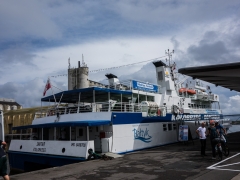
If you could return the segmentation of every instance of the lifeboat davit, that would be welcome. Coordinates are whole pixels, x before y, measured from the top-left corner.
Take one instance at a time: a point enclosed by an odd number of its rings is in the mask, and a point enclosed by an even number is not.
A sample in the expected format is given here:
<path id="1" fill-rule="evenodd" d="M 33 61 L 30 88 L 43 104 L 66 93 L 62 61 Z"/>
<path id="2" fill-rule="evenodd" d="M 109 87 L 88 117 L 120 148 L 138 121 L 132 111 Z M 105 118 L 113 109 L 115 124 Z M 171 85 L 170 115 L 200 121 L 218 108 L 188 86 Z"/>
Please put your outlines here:
<path id="1" fill-rule="evenodd" d="M 180 88 L 179 91 L 179 93 L 184 93 L 188 90 L 185 88 Z"/>
<path id="2" fill-rule="evenodd" d="M 192 89 L 188 89 L 187 92 L 189 94 L 196 94 L 196 91 Z"/>

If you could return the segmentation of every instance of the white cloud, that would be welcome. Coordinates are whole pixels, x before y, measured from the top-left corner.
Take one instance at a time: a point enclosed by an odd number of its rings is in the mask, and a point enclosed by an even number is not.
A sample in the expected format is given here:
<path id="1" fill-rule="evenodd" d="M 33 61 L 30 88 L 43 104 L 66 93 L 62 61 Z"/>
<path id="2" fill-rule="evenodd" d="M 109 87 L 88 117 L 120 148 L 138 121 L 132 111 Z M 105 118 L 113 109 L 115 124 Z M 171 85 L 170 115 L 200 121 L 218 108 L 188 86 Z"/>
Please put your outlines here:
<path id="1" fill-rule="evenodd" d="M 81 60 L 84 53 L 85 61 L 91 70 L 113 67 L 147 60 L 165 55 L 165 49 L 175 49 L 173 60 L 177 62 L 178 68 L 189 66 L 212 64 L 223 62 L 239 61 L 240 51 L 240 40 L 239 0 L 234 0 L 230 3 L 224 0 L 214 1 L 170 1 L 166 0 L 144 1 L 61 1 L 55 0 L 51 1 L 31 1 L 23 0 L 19 2 L 9 0 L 1 3 L 0 10 L 0 61 L 1 65 L 0 74 L 1 85 L 0 86 L 1 96 L 8 98 L 14 98 L 26 107 L 37 106 L 48 76 L 63 74 L 67 74 L 68 60 L 70 56 L 72 68 L 77 66 L 77 61 Z M 105 74 L 111 72 L 122 78 L 134 78 L 151 82 L 155 75 L 155 67 L 151 64 L 144 63 L 137 65 L 94 73 L 90 73 L 89 78 L 96 81 L 105 80 Z M 214 92 L 221 94 L 221 105 L 226 113 L 237 112 L 230 103 L 237 103 L 236 97 L 225 88 L 213 88 Z M 52 78 L 52 82 L 62 89 L 66 89 L 67 77 L 58 76 L 57 78 Z"/>
<path id="2" fill-rule="evenodd" d="M 229 114 L 239 114 L 240 100 L 240 95 L 236 95 L 229 97 L 225 97 L 223 100 L 223 98 L 221 99 L 222 103 L 221 103 L 224 113 L 224 114 L 228 115 Z"/>
<path id="3" fill-rule="evenodd" d="M 1 2 L 0 11 L 0 26 L 1 28 L 0 39 L 5 40 L 13 39 L 16 40 L 23 37 L 27 39 L 31 37 L 38 38 L 56 38 L 61 36 L 61 32 L 56 24 L 48 15 L 44 10 L 48 7 L 39 1 L 33 1 L 23 0 L 20 2 L 9 0 L 10 1 Z"/>
<path id="4" fill-rule="evenodd" d="M 39 70 L 38 74 L 42 77 L 46 77 L 50 75 L 57 75 L 58 71 L 67 73 L 68 63 L 68 59 L 70 56 L 71 66 L 73 67 L 77 67 L 78 61 L 82 61 L 82 54 L 84 54 L 85 63 L 87 64 L 90 70 L 94 70 L 124 65 L 133 63 L 152 59 L 158 57 L 164 56 L 166 47 L 171 48 L 172 45 L 169 39 L 166 38 L 157 37 L 153 38 L 140 38 L 136 39 L 128 38 L 119 38 L 106 40 L 92 41 L 87 43 L 69 46 L 65 46 L 58 48 L 54 48 L 35 53 L 35 55 L 33 63 L 38 65 Z M 120 69 L 114 69 L 115 72 L 119 73 L 118 76 L 125 74 L 130 74 L 137 70 L 141 68 L 143 64 L 138 65 L 140 66 L 130 66 L 124 70 Z M 100 80 L 104 78 L 95 73 L 91 73 L 90 76 L 93 80 Z M 110 71 L 110 70 L 102 72 L 105 74 Z"/>

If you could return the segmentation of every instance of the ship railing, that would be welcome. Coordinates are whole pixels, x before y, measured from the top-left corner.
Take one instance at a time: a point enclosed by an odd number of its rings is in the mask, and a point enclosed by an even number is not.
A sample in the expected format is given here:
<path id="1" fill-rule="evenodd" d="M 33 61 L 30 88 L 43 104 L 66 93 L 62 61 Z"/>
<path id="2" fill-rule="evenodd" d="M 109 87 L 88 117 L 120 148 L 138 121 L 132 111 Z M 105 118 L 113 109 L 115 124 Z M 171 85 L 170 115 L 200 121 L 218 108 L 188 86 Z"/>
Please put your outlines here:
<path id="1" fill-rule="evenodd" d="M 66 114 L 86 113 L 87 112 L 145 112 L 146 107 L 143 105 L 139 103 L 123 102 L 109 101 L 111 102 L 101 102 L 89 103 L 85 103 L 77 104 L 69 106 L 54 106 L 48 109 L 43 110 L 39 113 L 35 113 L 35 119 L 42 117 L 50 116 L 54 116 Z M 170 113 L 174 110 L 172 110 L 172 106 L 160 106 L 162 107 L 157 107 L 162 110 L 164 108 L 166 112 L 166 113 Z M 192 108 L 195 109 L 207 109 L 212 110 L 214 109 L 204 108 Z"/>
<path id="2" fill-rule="evenodd" d="M 218 99 L 216 96 L 216 94 L 192 94 L 194 95 L 189 94 L 186 92 L 187 93 L 183 93 L 179 94 L 180 97 L 184 97 L 194 99 L 198 99 L 204 101 L 217 101 Z"/>
<path id="3" fill-rule="evenodd" d="M 140 112 L 140 105 L 136 103 L 124 102 L 120 103 L 116 102 L 96 102 L 98 103 L 93 103 L 91 104 L 92 110 L 92 112 Z"/>
<path id="4" fill-rule="evenodd" d="M 42 117 L 53 116 L 61 115 L 66 114 L 87 113 L 85 112 L 143 112 L 143 109 L 145 109 L 143 105 L 137 103 L 125 102 L 119 102 L 111 101 L 109 102 L 98 102 L 94 103 L 78 104 L 68 107 L 62 107 L 54 106 L 48 109 L 40 110 L 42 111 L 38 113 L 35 113 L 39 115 L 35 115 L 35 119 Z M 171 110 L 170 108 L 168 109 L 165 107 L 167 111 L 167 112 Z M 161 108 L 163 107 L 158 107 Z"/>

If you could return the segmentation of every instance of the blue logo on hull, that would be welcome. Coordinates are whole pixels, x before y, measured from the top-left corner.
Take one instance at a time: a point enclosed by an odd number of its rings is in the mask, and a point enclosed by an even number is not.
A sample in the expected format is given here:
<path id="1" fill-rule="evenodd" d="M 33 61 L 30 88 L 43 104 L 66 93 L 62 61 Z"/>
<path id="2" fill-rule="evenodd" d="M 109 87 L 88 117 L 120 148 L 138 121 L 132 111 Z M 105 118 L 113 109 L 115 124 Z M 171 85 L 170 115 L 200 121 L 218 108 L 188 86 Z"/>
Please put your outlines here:
<path id="1" fill-rule="evenodd" d="M 134 128 L 133 130 L 134 134 L 134 139 L 143 141 L 143 142 L 147 143 L 151 142 L 151 139 L 153 137 L 148 134 L 149 129 L 148 131 L 147 127 L 145 131 L 140 128 L 139 130 L 138 130 Z"/>

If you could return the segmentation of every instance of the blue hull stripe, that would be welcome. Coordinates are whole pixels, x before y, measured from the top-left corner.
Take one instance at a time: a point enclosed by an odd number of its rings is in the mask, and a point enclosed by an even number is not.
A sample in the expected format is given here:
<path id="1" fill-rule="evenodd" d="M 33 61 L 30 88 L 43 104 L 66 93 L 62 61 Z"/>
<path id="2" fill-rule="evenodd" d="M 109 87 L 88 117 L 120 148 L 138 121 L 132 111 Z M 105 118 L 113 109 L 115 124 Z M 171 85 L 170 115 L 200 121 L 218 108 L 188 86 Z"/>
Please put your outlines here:
<path id="1" fill-rule="evenodd" d="M 165 122 L 171 122 L 172 120 L 172 114 L 168 113 L 165 117 L 160 116 L 146 117 L 142 117 L 142 113 L 138 113 L 134 112 L 133 113 L 129 112 L 128 113 L 120 112 L 119 113 L 113 112 L 112 115 L 112 123 L 113 125 L 124 124 L 133 124 L 148 123 Z M 217 116 L 213 114 L 196 114 L 196 115 L 200 115 L 199 121 L 200 120 L 208 120 L 203 117 L 207 115 L 212 116 Z M 196 119 L 184 119 L 184 121 L 196 121 Z M 223 117 L 223 115 L 222 114 L 217 115 L 221 120 Z M 195 114 L 191 114 L 191 115 L 195 115 Z"/>
<path id="2" fill-rule="evenodd" d="M 69 126 L 73 127 L 78 126 L 97 126 L 110 124 L 110 120 L 95 120 L 89 121 L 85 120 L 87 121 L 79 121 L 65 122 L 61 122 L 47 123 L 43 124 L 31 125 L 21 126 L 13 127 L 12 130 L 24 129 L 33 128 L 41 128 L 58 127 L 64 127 Z"/>
<path id="3" fill-rule="evenodd" d="M 32 153 L 28 153 L 12 151 L 8 151 L 8 155 L 9 159 L 10 167 L 13 168 L 26 171 L 30 171 L 31 169 L 32 168 L 28 166 L 32 166 L 34 164 L 41 165 L 45 165 L 45 167 L 52 167 L 61 166 L 74 163 L 80 162 L 86 160 L 85 158 L 77 157 L 61 156 L 49 155 Z"/>

